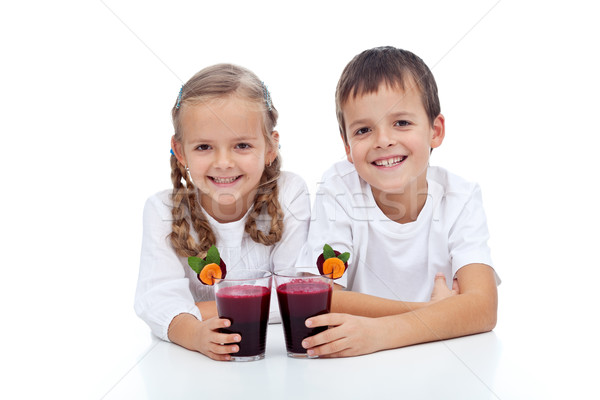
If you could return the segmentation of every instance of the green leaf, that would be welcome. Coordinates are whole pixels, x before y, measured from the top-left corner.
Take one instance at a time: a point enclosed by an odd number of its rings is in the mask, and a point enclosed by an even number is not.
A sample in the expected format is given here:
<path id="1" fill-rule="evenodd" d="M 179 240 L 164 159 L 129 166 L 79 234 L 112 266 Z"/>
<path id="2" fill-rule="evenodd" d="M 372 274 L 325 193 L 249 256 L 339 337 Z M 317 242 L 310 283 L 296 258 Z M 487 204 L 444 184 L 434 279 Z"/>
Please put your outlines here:
<path id="1" fill-rule="evenodd" d="M 218 250 L 216 246 L 212 245 L 209 249 L 207 253 L 206 260 L 206 264 L 214 263 L 218 265 L 220 265 L 220 255 Z"/>
<path id="2" fill-rule="evenodd" d="M 326 244 L 325 244 L 323 248 L 323 255 L 325 260 L 336 256 L 334 251 L 330 245 Z"/>
<path id="3" fill-rule="evenodd" d="M 337 257 L 345 263 L 347 263 L 350 256 L 350 254 L 349 252 L 345 252 L 343 253 L 338 255 Z"/>
<path id="4" fill-rule="evenodd" d="M 188 264 L 198 275 L 207 263 L 206 261 L 201 258 L 192 256 L 188 258 Z"/>

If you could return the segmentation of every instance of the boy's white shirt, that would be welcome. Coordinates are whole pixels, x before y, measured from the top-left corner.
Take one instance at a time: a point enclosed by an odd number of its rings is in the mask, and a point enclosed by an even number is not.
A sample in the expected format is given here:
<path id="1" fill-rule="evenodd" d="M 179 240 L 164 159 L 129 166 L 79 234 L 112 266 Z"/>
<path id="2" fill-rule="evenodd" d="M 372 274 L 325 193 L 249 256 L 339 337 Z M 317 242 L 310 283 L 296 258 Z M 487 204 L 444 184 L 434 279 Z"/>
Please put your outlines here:
<path id="1" fill-rule="evenodd" d="M 139 274 L 134 307 L 136 312 L 150 327 L 153 333 L 160 338 L 168 341 L 167 331 L 170 323 L 174 317 L 182 313 L 188 313 L 203 319 L 194 302 L 214 300 L 213 287 L 202 284 L 197 278 L 196 273 L 187 265 L 187 258 L 177 256 L 170 243 L 168 236 L 171 232 L 172 213 L 171 190 L 165 190 L 150 197 L 144 206 L 142 248 Z M 217 246 L 229 272 L 237 268 L 277 270 L 295 266 L 299 253 L 306 239 L 310 217 L 310 200 L 306 184 L 299 176 L 289 172 L 282 171 L 278 182 L 279 192 L 278 198 L 284 214 L 284 231 L 281 240 L 273 246 L 267 246 L 254 242 L 244 230 L 248 212 L 241 220 L 229 223 L 220 223 L 205 213 L 217 240 Z M 279 314 L 274 287 L 271 297 L 270 322 L 277 322 Z M 264 218 L 257 222 L 260 229 L 266 232 L 270 219 L 265 211 Z"/>
<path id="2" fill-rule="evenodd" d="M 458 269 L 473 262 L 493 266 L 487 241 L 489 236 L 479 185 L 468 182 L 438 167 L 429 167 L 427 172 L 428 192 L 426 202 L 416 221 L 404 224 L 397 223 L 389 219 L 376 204 L 369 184 L 360 178 L 353 165 L 346 160 L 335 164 L 325 173 L 316 194 L 307 244 L 304 248 L 301 259 L 304 264 L 313 265 L 325 242 L 341 253 L 348 251 L 351 255 L 346 273 L 336 283 L 354 291 L 390 299 L 417 302 L 429 301 L 436 273 L 443 272 L 450 287 Z"/>

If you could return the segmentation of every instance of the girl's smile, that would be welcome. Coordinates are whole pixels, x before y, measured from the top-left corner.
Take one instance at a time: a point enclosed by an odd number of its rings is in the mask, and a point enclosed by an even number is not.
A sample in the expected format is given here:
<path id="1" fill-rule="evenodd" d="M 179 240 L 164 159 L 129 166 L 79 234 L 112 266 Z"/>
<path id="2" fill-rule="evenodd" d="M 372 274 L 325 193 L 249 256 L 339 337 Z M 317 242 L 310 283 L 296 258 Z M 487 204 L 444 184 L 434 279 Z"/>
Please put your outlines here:
<path id="1" fill-rule="evenodd" d="M 241 219 L 252 205 L 265 167 L 276 155 L 265 140 L 262 110 L 236 95 L 196 104 L 184 104 L 180 111 L 180 123 L 182 134 L 182 142 L 172 141 L 173 148 L 180 163 L 188 167 L 191 179 L 200 192 L 200 202 L 205 211 L 219 222 L 231 222 Z"/>

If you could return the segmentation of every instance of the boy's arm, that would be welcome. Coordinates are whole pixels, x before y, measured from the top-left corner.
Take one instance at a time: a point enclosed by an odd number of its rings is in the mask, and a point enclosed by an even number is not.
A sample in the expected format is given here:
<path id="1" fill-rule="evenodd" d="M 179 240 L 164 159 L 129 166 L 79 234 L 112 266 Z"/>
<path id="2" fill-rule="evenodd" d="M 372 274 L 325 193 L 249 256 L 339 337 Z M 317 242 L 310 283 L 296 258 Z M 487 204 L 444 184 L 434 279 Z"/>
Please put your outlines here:
<path id="1" fill-rule="evenodd" d="M 307 319 L 307 326 L 313 327 L 322 326 L 331 326 L 328 330 L 305 340 L 303 344 L 308 350 L 309 355 L 336 357 L 354 356 L 383 350 L 489 331 L 495 327 L 497 314 L 497 289 L 493 268 L 483 264 L 471 264 L 458 269 L 457 276 L 460 294 L 446 298 L 415 310 L 396 315 L 374 318 L 334 313 Z"/>
<path id="2" fill-rule="evenodd" d="M 459 294 L 458 284 L 456 279 L 454 279 L 452 290 L 448 288 L 445 278 L 443 274 L 437 274 L 434 281 L 434 285 L 431 296 L 430 301 L 426 302 L 408 302 L 388 299 L 361 293 L 341 290 L 334 290 L 332 298 L 331 312 L 336 313 L 346 313 L 360 316 L 371 317 L 380 317 L 399 314 L 416 310 L 448 297 Z"/>

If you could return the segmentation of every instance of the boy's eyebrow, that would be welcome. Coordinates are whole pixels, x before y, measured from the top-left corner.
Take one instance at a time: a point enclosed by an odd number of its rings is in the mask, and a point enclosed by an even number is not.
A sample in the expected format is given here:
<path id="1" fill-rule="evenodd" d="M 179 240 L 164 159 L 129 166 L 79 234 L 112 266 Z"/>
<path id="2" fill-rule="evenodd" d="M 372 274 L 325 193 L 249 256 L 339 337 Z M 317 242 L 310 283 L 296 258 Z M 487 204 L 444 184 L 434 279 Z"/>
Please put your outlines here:
<path id="1" fill-rule="evenodd" d="M 363 118 L 350 122 L 347 128 L 351 129 L 356 126 L 364 125 L 368 125 L 372 123 L 372 120 L 369 118 Z M 399 118 L 404 117 L 415 118 L 416 114 L 406 111 L 401 111 L 397 112 L 393 112 L 388 115 L 394 118 Z M 382 117 L 378 119 L 378 121 L 384 118 L 384 116 L 380 116 Z"/>
<path id="2" fill-rule="evenodd" d="M 368 125 L 371 121 L 371 119 L 367 118 L 363 118 L 365 119 L 359 119 L 351 122 L 348 126 L 349 129 L 351 129 L 355 126 L 364 125 Z"/>

